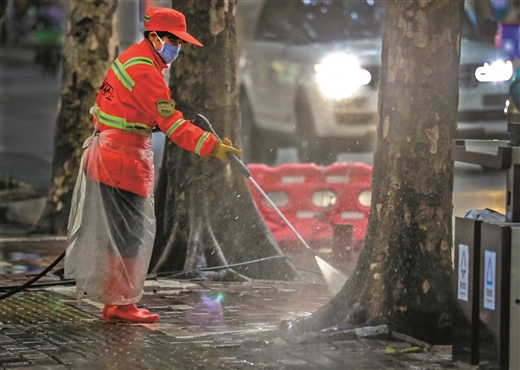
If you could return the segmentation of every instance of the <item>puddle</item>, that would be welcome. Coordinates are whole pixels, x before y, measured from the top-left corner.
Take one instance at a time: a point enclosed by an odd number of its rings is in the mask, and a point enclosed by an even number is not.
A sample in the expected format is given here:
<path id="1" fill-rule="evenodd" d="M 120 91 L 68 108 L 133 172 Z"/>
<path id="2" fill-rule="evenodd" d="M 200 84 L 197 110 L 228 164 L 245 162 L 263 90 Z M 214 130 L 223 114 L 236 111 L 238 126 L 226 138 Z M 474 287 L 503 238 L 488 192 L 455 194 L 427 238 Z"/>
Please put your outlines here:
<path id="1" fill-rule="evenodd" d="M 0 269 L 0 274 L 15 274 L 38 273 L 44 270 L 42 255 L 35 253 L 9 252 L 11 253 L 2 253 L 2 263 Z"/>

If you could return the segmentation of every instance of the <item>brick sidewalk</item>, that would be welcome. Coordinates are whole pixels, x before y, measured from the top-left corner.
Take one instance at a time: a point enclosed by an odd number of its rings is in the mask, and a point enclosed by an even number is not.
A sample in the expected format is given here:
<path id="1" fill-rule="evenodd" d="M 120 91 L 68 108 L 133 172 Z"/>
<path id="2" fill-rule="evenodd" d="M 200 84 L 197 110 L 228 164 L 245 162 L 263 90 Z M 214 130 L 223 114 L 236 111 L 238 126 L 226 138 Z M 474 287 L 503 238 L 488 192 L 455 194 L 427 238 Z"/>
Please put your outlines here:
<path id="1" fill-rule="evenodd" d="M 399 353 L 403 349 L 412 347 L 409 343 L 362 338 L 351 334 L 317 342 L 287 337 L 277 329 L 282 321 L 308 315 L 317 310 L 332 297 L 325 285 L 259 281 L 247 283 L 187 282 L 163 278 L 146 282 L 144 298 L 138 304 L 160 314 L 162 320 L 158 324 L 129 325 L 104 323 L 100 318 L 102 305 L 88 301 L 77 306 L 74 286 L 60 286 L 20 293 L 0 301 L 0 362 L 4 368 L 49 369 L 319 369 L 473 369 L 468 365 L 451 361 L 451 346 L 439 346 L 420 353 Z M 394 349 L 397 353 L 388 353 L 388 347 Z"/>
<path id="2" fill-rule="evenodd" d="M 300 282 L 255 281 L 246 283 L 194 282 L 164 278 L 146 280 L 144 296 L 138 304 L 161 316 L 160 323 L 136 325 L 108 324 L 100 319 L 102 305 L 86 300 L 78 306 L 73 285 L 40 286 L 0 301 L 0 363 L 3 369 L 196 369 L 471 369 L 477 368 L 461 363 L 451 361 L 451 346 L 434 346 L 418 353 L 402 353 L 416 344 L 388 340 L 388 335 L 371 337 L 348 332 L 336 332 L 332 335 L 290 337 L 278 328 L 282 322 L 311 314 L 327 303 L 332 296 L 327 286 L 319 280 L 304 279 Z M 0 238 L 0 250 L 4 253 L 40 253 L 43 261 L 53 260 L 67 247 L 64 237 L 26 236 Z M 33 277 L 34 273 L 0 275 L 0 286 L 23 283 Z M 48 276 L 37 282 L 59 283 L 58 277 Z"/>

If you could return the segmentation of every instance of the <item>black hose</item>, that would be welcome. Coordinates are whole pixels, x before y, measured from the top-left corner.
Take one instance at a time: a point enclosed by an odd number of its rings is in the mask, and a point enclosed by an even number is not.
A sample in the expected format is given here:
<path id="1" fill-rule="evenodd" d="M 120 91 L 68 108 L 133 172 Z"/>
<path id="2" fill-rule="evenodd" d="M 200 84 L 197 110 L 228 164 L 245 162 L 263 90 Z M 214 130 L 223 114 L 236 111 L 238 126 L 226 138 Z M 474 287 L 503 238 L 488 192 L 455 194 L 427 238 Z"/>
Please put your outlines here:
<path id="1" fill-rule="evenodd" d="M 35 282 L 38 280 L 48 272 L 62 260 L 65 256 L 65 252 L 63 252 L 60 256 L 45 269 L 40 273 L 32 279 L 28 281 L 22 285 L 16 287 L 7 293 L 1 296 L 0 295 L 0 300 L 2 300 L 25 289 L 30 286 Z"/>
<path id="2" fill-rule="evenodd" d="M 44 270 L 32 279 L 22 285 L 14 286 L 0 286 L 0 291 L 10 290 L 9 292 L 1 296 L 0 297 L 0 301 L 31 286 L 36 287 L 56 286 L 63 285 L 70 285 L 75 284 L 75 279 L 54 282 L 34 283 L 48 272 L 64 258 L 66 252 L 63 252 L 55 261 Z M 202 268 L 198 270 L 165 272 L 153 274 L 153 276 L 146 279 L 152 279 L 156 277 L 161 277 L 174 275 L 182 273 L 218 270 L 261 262 L 272 259 L 281 258 L 289 258 L 283 254 L 279 256 L 272 256 L 254 260 L 222 266 Z M 313 270 L 301 268 L 297 268 L 297 270 L 307 271 L 318 275 L 322 275 L 321 272 Z"/>
<path id="3" fill-rule="evenodd" d="M 262 262 L 267 260 L 281 258 L 290 258 L 284 255 L 280 255 L 278 256 L 272 256 L 254 260 L 227 265 L 211 267 L 203 268 L 196 270 L 187 271 L 169 272 L 156 273 L 155 275 L 158 277 L 162 277 L 182 273 L 196 272 L 203 271 L 208 271 L 219 270 L 246 265 L 254 263 Z"/>

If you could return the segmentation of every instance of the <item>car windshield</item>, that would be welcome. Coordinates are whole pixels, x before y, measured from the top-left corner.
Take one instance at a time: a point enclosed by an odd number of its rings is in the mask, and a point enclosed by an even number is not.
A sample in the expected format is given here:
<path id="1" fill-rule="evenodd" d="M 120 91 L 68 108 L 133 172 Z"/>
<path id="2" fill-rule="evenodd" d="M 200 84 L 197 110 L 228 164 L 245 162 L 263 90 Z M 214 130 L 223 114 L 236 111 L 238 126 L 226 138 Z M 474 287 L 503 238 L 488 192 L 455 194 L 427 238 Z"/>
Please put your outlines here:
<path id="1" fill-rule="evenodd" d="M 357 39 L 378 38 L 382 37 L 384 16 L 384 8 L 385 0 L 304 0 L 286 1 L 272 0 L 267 1 L 262 13 L 257 31 L 257 38 L 264 39 L 284 41 L 292 43 L 324 43 L 347 40 Z M 475 38 L 473 25 L 467 16 L 463 17 L 462 32 L 462 37 Z"/>
<path id="2" fill-rule="evenodd" d="M 383 2 L 374 0 L 355 1 L 345 0 L 341 1 L 323 0 L 302 0 L 300 11 L 300 21 L 297 25 L 309 41 L 316 42 L 328 42 L 346 39 L 356 39 L 380 37 L 382 34 L 384 13 Z"/>

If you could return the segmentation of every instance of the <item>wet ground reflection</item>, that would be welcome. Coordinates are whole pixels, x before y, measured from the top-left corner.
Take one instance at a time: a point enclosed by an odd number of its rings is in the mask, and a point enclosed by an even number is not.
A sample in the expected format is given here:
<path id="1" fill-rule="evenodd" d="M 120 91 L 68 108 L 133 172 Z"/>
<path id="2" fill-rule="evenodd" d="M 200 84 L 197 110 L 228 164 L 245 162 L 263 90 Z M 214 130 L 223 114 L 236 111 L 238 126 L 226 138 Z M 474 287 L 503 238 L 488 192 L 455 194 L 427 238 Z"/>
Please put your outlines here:
<path id="1" fill-rule="evenodd" d="M 226 330 L 227 326 L 224 314 L 224 310 L 221 303 L 224 298 L 224 293 L 214 293 L 212 298 L 209 293 L 200 295 L 200 301 L 192 305 L 193 309 L 184 311 L 186 315 L 186 319 L 191 325 L 195 325 L 207 331 L 213 331 Z"/>
<path id="2" fill-rule="evenodd" d="M 217 332 L 226 333 L 245 331 L 250 332 L 260 332 L 276 330 L 281 321 L 311 314 L 328 301 L 331 295 L 325 283 L 314 284 L 300 283 L 268 282 L 235 283 L 203 282 L 187 286 L 180 282 L 178 287 L 173 286 L 171 280 L 166 286 L 161 288 L 162 281 L 149 282 L 147 289 L 151 289 L 157 293 L 146 293 L 143 301 L 150 311 L 158 313 L 161 317 L 160 330 L 176 337 L 212 335 Z"/>
<path id="3" fill-rule="evenodd" d="M 0 359 L 4 366 L 25 368 L 120 369 L 263 369 L 364 368 L 371 369 L 412 368 L 402 358 L 396 359 L 384 354 L 385 343 L 350 340 L 331 343 L 300 344 L 291 342 L 279 334 L 278 327 L 283 320 L 309 315 L 325 304 L 332 297 L 326 284 L 271 282 L 229 283 L 176 281 L 167 278 L 147 282 L 143 299 L 137 304 L 161 315 L 160 323 L 139 325 L 107 324 L 101 320 L 101 306 L 87 300 L 81 305 L 76 303 L 74 287 L 54 287 L 45 291 L 23 292 L 0 302 Z M 425 360 L 414 360 L 421 366 Z"/>

